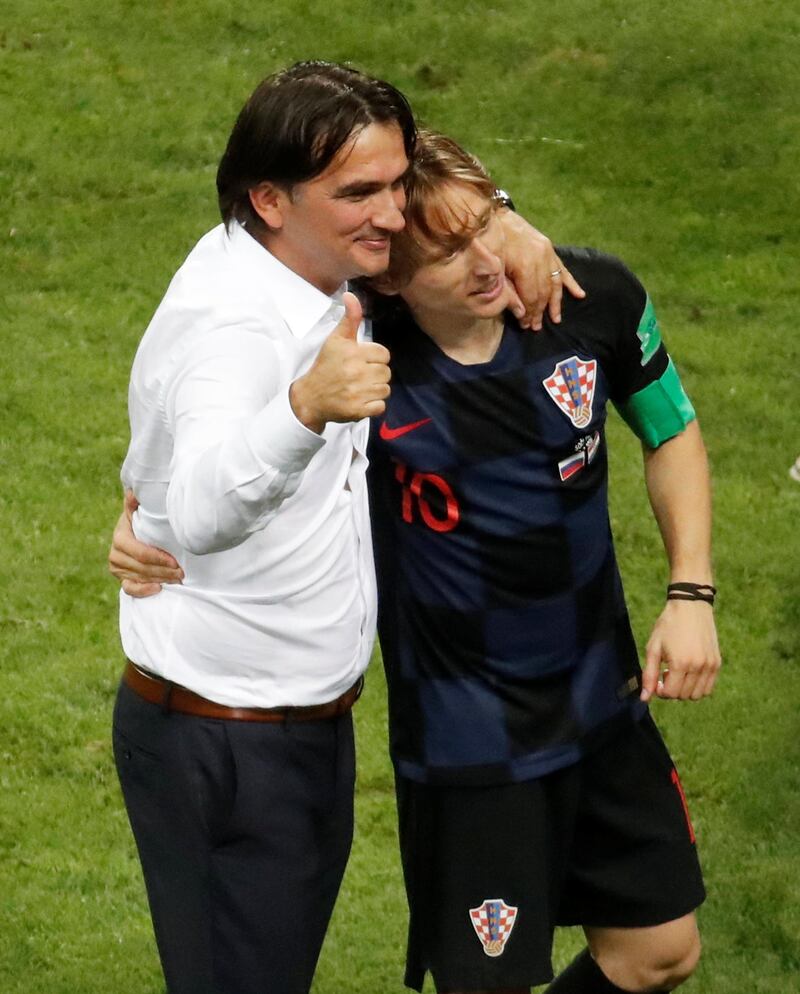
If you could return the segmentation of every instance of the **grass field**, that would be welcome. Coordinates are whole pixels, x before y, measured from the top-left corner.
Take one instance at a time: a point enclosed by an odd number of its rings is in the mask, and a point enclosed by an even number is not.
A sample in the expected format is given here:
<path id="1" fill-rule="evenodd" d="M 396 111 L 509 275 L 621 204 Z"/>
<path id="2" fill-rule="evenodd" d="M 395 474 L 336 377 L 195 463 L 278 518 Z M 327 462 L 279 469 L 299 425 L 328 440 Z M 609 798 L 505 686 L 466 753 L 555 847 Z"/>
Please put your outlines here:
<path id="1" fill-rule="evenodd" d="M 703 425 L 715 475 L 718 620 L 726 667 L 714 699 L 696 706 L 656 705 L 656 714 L 682 769 L 702 848 L 710 896 L 702 915 L 706 957 L 686 990 L 695 994 L 800 993 L 800 720 L 798 544 L 800 489 L 786 474 L 800 447 L 800 433 L 790 417 L 798 391 L 797 312 L 800 11 L 794 0 L 577 1 L 567 4 L 495 0 L 490 8 L 470 0 L 292 3 L 89 0 L 7 0 L 0 23 L 0 267 L 0 319 L 3 329 L 0 452 L 4 564 L 0 602 L 0 991 L 10 994 L 157 994 L 163 990 L 136 860 L 110 759 L 109 716 L 121 662 L 115 622 L 116 589 L 104 573 L 107 542 L 119 501 L 118 469 L 127 445 L 126 382 L 136 344 L 172 273 L 198 236 L 217 221 L 213 183 L 216 163 L 239 105 L 263 74 L 301 57 L 347 60 L 391 79 L 407 92 L 423 121 L 453 134 L 481 156 L 523 212 L 558 241 L 597 245 L 622 255 L 647 284 Z M 315 994 L 400 994 L 404 925 L 380 668 L 375 666 L 357 715 L 360 758 L 357 842 L 314 988 Z M 636 632 L 642 643 L 660 607 L 665 573 L 643 490 L 636 444 L 618 423 L 611 430 L 613 517 Z M 580 944 L 577 934 L 560 935 L 555 955 L 562 964 Z"/>

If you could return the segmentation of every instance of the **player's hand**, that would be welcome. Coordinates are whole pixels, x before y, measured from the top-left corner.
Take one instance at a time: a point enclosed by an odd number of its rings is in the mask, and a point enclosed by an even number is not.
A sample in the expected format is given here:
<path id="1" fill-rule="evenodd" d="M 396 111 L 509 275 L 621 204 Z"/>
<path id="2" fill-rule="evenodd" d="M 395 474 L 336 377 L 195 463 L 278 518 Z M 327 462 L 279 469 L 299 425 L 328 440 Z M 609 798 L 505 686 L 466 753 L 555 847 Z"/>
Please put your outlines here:
<path id="1" fill-rule="evenodd" d="M 293 383 L 290 390 L 290 403 L 298 419 L 314 432 L 321 433 L 327 422 L 349 422 L 383 413 L 390 390 L 389 350 L 377 343 L 357 341 L 358 328 L 362 318 L 362 309 L 357 297 L 347 291 L 344 295 L 345 316 L 325 341 L 316 359 L 308 372 Z"/>
<path id="2" fill-rule="evenodd" d="M 147 545 L 137 540 L 132 529 L 132 516 L 139 503 L 131 491 L 126 491 L 123 511 L 114 530 L 108 561 L 108 568 L 112 575 L 120 580 L 124 591 L 133 597 L 145 597 L 160 592 L 162 583 L 180 583 L 184 577 L 183 571 L 172 555 L 156 547 Z"/>
<path id="3" fill-rule="evenodd" d="M 721 664 L 712 606 L 700 601 L 669 600 L 654 627 L 646 651 L 646 663 L 643 671 L 641 699 L 647 700 L 654 695 L 664 699 L 698 700 L 709 695 L 713 690 Z"/>
<path id="4" fill-rule="evenodd" d="M 585 293 L 556 253 L 550 239 L 533 227 L 519 215 L 509 210 L 501 210 L 499 214 L 506 240 L 506 271 L 515 292 L 508 306 L 522 327 L 540 330 L 545 309 L 554 323 L 559 323 L 561 319 L 561 305 L 564 288 L 576 298 L 585 298 Z"/>

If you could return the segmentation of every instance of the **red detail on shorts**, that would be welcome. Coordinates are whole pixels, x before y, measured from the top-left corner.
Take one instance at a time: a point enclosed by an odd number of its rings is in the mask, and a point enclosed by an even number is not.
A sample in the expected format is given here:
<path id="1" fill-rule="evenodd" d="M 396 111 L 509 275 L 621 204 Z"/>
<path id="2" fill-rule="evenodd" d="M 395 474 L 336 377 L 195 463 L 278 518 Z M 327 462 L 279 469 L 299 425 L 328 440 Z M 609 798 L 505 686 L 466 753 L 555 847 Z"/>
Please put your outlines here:
<path id="1" fill-rule="evenodd" d="M 691 844 L 693 844 L 697 841 L 691 820 L 685 794 L 677 771 L 674 767 L 671 772 L 671 780 L 673 784 L 678 792 L 684 812 L 687 824 Z"/>
<path id="2" fill-rule="evenodd" d="M 381 424 L 379 434 L 382 440 L 390 441 L 398 438 L 414 430 L 431 422 L 430 417 L 415 422 L 394 428 L 390 428 L 384 420 Z"/>

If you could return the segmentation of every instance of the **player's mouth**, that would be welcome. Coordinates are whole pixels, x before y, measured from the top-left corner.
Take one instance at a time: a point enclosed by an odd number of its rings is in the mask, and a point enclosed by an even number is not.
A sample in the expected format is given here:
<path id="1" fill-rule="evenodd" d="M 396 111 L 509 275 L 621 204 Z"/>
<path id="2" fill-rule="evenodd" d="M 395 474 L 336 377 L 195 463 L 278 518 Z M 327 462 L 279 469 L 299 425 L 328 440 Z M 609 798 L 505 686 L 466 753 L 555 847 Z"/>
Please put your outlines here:
<path id="1" fill-rule="evenodd" d="M 502 293 L 505 287 L 505 275 L 501 273 L 490 282 L 479 289 L 471 292 L 470 296 L 474 297 L 483 303 L 491 303 L 498 299 Z"/>

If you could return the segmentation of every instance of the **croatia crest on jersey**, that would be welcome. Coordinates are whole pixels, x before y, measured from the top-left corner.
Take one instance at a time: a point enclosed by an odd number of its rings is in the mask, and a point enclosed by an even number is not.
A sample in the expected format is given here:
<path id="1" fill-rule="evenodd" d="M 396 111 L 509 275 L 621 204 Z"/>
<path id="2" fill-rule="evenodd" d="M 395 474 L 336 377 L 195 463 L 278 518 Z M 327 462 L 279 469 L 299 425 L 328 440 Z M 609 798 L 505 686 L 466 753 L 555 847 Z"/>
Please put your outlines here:
<path id="1" fill-rule="evenodd" d="M 593 359 L 583 360 L 573 356 L 556 364 L 552 374 L 542 382 L 550 397 L 576 427 L 583 428 L 591 422 L 597 361 Z"/>
<path id="2" fill-rule="evenodd" d="M 480 906 L 469 910 L 471 922 L 487 956 L 496 957 L 502 954 L 516 919 L 518 908 L 507 905 L 502 899 L 487 899 Z"/>

